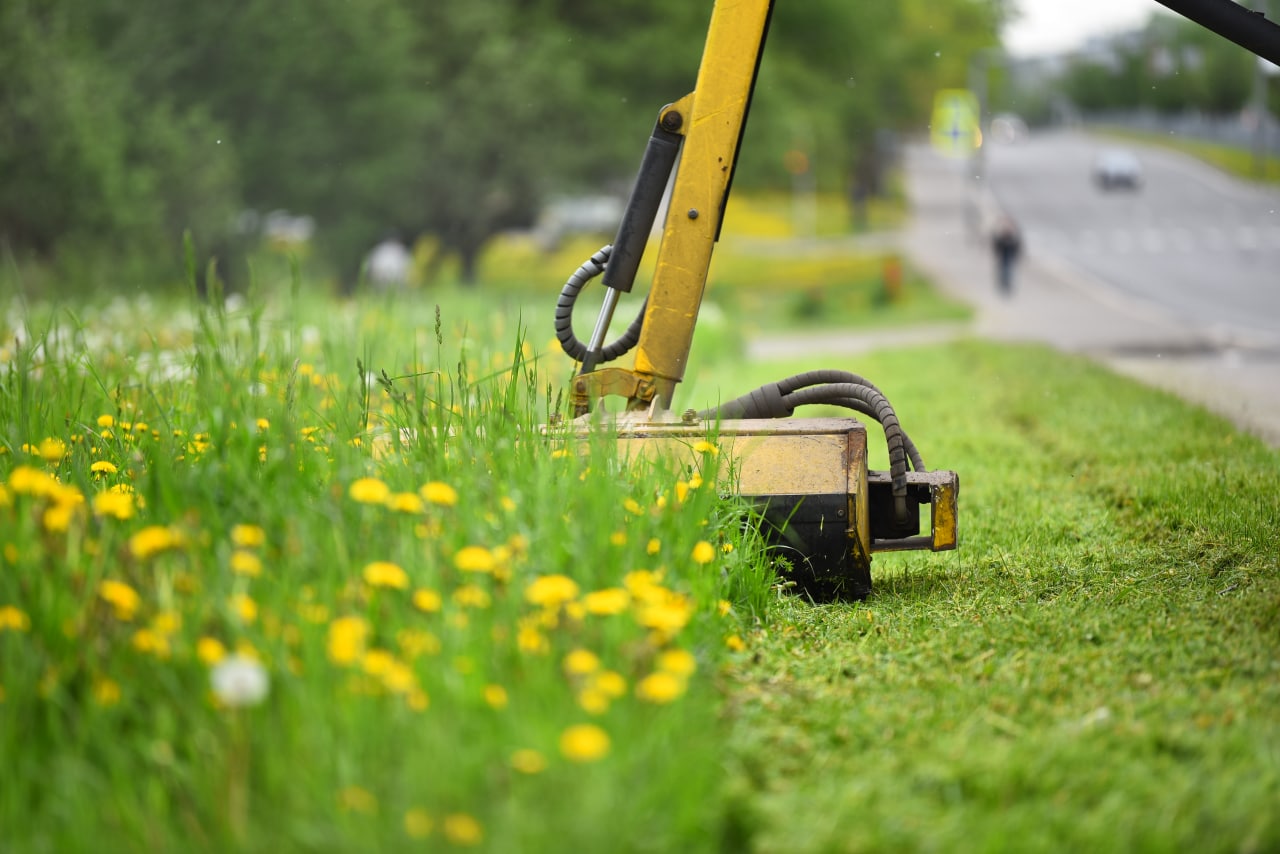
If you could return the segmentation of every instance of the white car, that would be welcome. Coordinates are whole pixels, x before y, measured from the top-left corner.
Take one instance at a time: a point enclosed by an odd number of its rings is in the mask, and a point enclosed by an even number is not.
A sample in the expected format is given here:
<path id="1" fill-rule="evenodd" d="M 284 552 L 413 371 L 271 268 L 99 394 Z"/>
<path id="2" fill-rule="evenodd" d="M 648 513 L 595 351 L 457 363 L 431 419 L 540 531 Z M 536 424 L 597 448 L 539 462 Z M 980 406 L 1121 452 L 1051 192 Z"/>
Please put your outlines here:
<path id="1" fill-rule="evenodd" d="M 1136 189 L 1142 184 L 1142 167 L 1136 155 L 1126 149 L 1109 149 L 1101 152 L 1095 160 L 1093 173 L 1095 181 L 1102 190 L 1119 189 Z"/>

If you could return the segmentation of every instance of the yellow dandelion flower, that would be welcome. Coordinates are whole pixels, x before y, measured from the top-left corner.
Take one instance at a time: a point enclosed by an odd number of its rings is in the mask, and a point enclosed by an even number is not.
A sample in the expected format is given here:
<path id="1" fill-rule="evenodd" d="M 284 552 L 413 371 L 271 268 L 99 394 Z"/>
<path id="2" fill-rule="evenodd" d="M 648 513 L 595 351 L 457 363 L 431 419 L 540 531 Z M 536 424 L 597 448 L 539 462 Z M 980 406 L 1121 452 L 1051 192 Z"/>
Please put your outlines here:
<path id="1" fill-rule="evenodd" d="M 493 553 L 490 549 L 480 546 L 471 545 L 461 549 L 454 555 L 454 564 L 460 571 L 469 572 L 493 572 L 497 562 Z"/>
<path id="2" fill-rule="evenodd" d="M 118 473 L 118 468 L 111 462 L 104 460 L 100 460 L 91 464 L 90 469 L 94 475 L 110 475 Z"/>
<path id="3" fill-rule="evenodd" d="M 732 603 L 724 599 L 717 601 L 717 612 L 721 617 L 728 616 L 732 611 Z"/>
<path id="4" fill-rule="evenodd" d="M 230 533 L 231 541 L 234 546 L 241 549 L 260 548 L 265 544 L 266 536 L 264 529 L 258 525 L 241 523 L 233 526 Z"/>
<path id="5" fill-rule="evenodd" d="M 740 652 L 746 648 L 745 642 L 737 634 L 726 637 L 725 644 L 729 649 L 736 652 Z"/>
<path id="6" fill-rule="evenodd" d="M 258 430 L 268 430 L 270 427 L 270 421 L 266 418 L 261 417 L 257 419 L 255 423 Z"/>
<path id="7" fill-rule="evenodd" d="M 700 474 L 695 473 L 690 477 L 688 485 L 690 489 L 697 489 L 701 487 L 704 481 Z"/>
<path id="8" fill-rule="evenodd" d="M 693 654 L 683 649 L 670 649 L 659 654 L 656 663 L 657 668 L 680 678 L 687 678 L 695 672 L 697 667 L 697 662 Z"/>
<path id="9" fill-rule="evenodd" d="M 710 543 L 706 541 L 699 541 L 692 550 L 692 558 L 694 562 L 700 565 L 704 565 L 712 561 L 715 557 L 716 552 L 714 546 Z"/>
<path id="10" fill-rule="evenodd" d="M 481 587 L 474 585 L 462 585 L 453 592 L 452 597 L 453 602 L 463 608 L 488 608 L 491 602 L 490 594 Z"/>
<path id="11" fill-rule="evenodd" d="M 531 775 L 540 773 L 546 769 L 547 763 L 545 758 L 540 752 L 530 749 L 519 749 L 512 754 L 509 761 L 512 768 L 522 774 Z"/>
<path id="12" fill-rule="evenodd" d="M 624 546 L 627 542 L 627 536 L 625 531 L 618 530 L 620 531 L 615 531 L 610 534 L 610 543 L 615 546 Z"/>
<path id="13" fill-rule="evenodd" d="M 559 745 L 562 755 L 571 761 L 584 763 L 600 760 L 610 751 L 610 740 L 608 734 L 601 728 L 593 724 L 578 724 L 566 728 L 560 736 Z"/>
<path id="14" fill-rule="evenodd" d="M 394 656 L 388 651 L 381 649 L 370 649 L 364 653 L 361 659 L 361 667 L 365 673 L 375 676 L 381 676 L 387 673 L 395 663 Z"/>
<path id="15" fill-rule="evenodd" d="M 366 583 L 373 587 L 382 587 L 398 589 L 407 589 L 409 585 L 409 578 L 405 570 L 395 563 L 384 561 L 376 561 L 366 565 L 363 569 L 362 576 Z"/>
<path id="16" fill-rule="evenodd" d="M 225 658 L 227 654 L 227 650 L 223 643 L 214 637 L 202 636 L 196 643 L 196 656 L 205 666 L 213 666 Z"/>
<path id="17" fill-rule="evenodd" d="M 656 704 L 663 704 L 671 702 L 679 697 L 684 692 L 684 682 L 673 674 L 663 671 L 658 671 L 650 674 L 637 683 L 635 691 L 637 697 L 644 701 Z"/>
<path id="18" fill-rule="evenodd" d="M 111 679 L 103 677 L 94 681 L 91 690 L 93 701 L 98 705 L 104 707 L 110 707 L 118 704 L 121 698 L 121 690 L 119 684 Z"/>
<path id="19" fill-rule="evenodd" d="M 422 500 L 417 494 L 410 492 L 400 492 L 392 495 L 387 502 L 387 507 L 395 512 L 410 514 L 421 514 L 426 509 Z"/>
<path id="20" fill-rule="evenodd" d="M 720 547 L 721 552 L 728 554 L 734 552 L 734 544 L 730 542 L 724 542 Z"/>
<path id="21" fill-rule="evenodd" d="M 232 596 L 228 601 L 228 605 L 231 610 L 237 614 L 241 621 L 245 623 L 251 623 L 257 620 L 258 616 L 258 607 L 254 600 L 246 594 L 241 593 Z"/>
<path id="22" fill-rule="evenodd" d="M 57 480 L 47 472 L 27 465 L 21 465 L 14 468 L 9 475 L 8 484 L 13 493 L 20 495 L 30 495 L 36 497 L 47 497 L 52 495 L 59 487 Z"/>
<path id="23" fill-rule="evenodd" d="M 173 610 L 163 610 L 156 614 L 151 623 L 153 629 L 158 632 L 164 635 L 171 635 L 176 634 L 181 627 L 182 623 L 181 615 L 177 612 Z"/>
<path id="24" fill-rule="evenodd" d="M 391 693 L 404 696 L 418 690 L 417 679 L 415 674 L 411 667 L 404 663 L 397 660 L 392 662 L 386 673 L 382 675 L 383 684 Z"/>
<path id="25" fill-rule="evenodd" d="M 625 678 L 616 671 L 604 670 L 594 676 L 592 682 L 594 690 L 611 699 L 618 699 L 626 694 L 627 686 Z"/>
<path id="26" fill-rule="evenodd" d="M 353 481 L 349 488 L 349 496 L 358 503 L 384 505 L 391 494 L 390 488 L 381 480 L 371 477 L 365 477 Z"/>
<path id="27" fill-rule="evenodd" d="M 148 654 L 153 654 L 160 658 L 168 658 L 170 650 L 168 639 L 159 633 L 147 628 L 141 628 L 134 632 L 131 641 L 132 645 L 137 651 Z"/>
<path id="28" fill-rule="evenodd" d="M 577 676 L 586 675 L 594 672 L 600 668 L 600 659 L 596 654 L 588 650 L 579 648 L 571 651 L 565 657 L 562 664 L 565 673 L 571 676 Z"/>
<path id="29" fill-rule="evenodd" d="M 7 605 L 0 607 L 0 632 L 6 631 L 27 632 L 30 627 L 30 621 L 28 615 L 16 606 Z"/>
<path id="30" fill-rule="evenodd" d="M 137 559 L 146 559 L 167 550 L 176 548 L 182 544 L 183 539 L 180 533 L 171 527 L 160 525 L 152 525 L 142 529 L 131 536 L 129 540 L 129 550 Z"/>
<path id="31" fill-rule="evenodd" d="M 67 454 L 67 447 L 65 442 L 58 438 L 50 437 L 42 440 L 36 450 L 37 454 L 45 461 L 49 463 L 56 463 L 61 461 Z"/>
<path id="32" fill-rule="evenodd" d="M 667 593 L 661 586 L 663 575 L 661 571 L 643 570 L 634 570 L 625 575 L 623 581 L 624 586 L 632 596 L 638 599 L 648 601 L 656 596 L 663 596 Z"/>
<path id="33" fill-rule="evenodd" d="M 515 510 L 517 506 L 516 502 L 510 496 L 502 496 L 499 501 L 500 507 L 505 511 L 510 512 Z"/>
<path id="34" fill-rule="evenodd" d="M 442 606 L 442 597 L 440 593 L 434 590 L 424 588 L 420 588 L 414 591 L 412 599 L 414 606 L 420 610 L 427 613 L 434 613 L 440 611 Z"/>
<path id="35" fill-rule="evenodd" d="M 407 705 L 414 711 L 425 711 L 429 706 L 429 698 L 425 691 L 420 688 L 415 688 L 409 692 L 406 698 Z"/>
<path id="36" fill-rule="evenodd" d="M 419 490 L 419 495 L 428 503 L 442 506 L 451 507 L 456 505 L 458 500 L 458 494 L 452 486 L 439 481 L 431 481 L 422 486 Z"/>
<path id="37" fill-rule="evenodd" d="M 47 508 L 42 515 L 42 524 L 45 530 L 52 533 L 62 533 L 68 530 L 76 508 L 75 504 L 63 504 L 59 503 Z"/>
<path id="38" fill-rule="evenodd" d="M 346 812 L 353 812 L 367 814 L 376 813 L 378 804 L 375 796 L 366 789 L 358 786 L 349 786 L 338 792 L 338 800 L 340 809 Z"/>
<path id="39" fill-rule="evenodd" d="M 235 574 L 250 577 L 259 577 L 262 571 L 262 561 L 255 553 L 242 549 L 234 550 L 230 558 L 230 567 Z"/>
<path id="40" fill-rule="evenodd" d="M 91 504 L 94 515 L 99 516 L 108 516 L 124 522 L 135 515 L 135 504 L 133 496 L 127 492 L 107 491 L 94 495 Z"/>
<path id="41" fill-rule="evenodd" d="M 643 507 L 638 502 L 632 498 L 629 497 L 624 500 L 623 505 L 625 510 L 634 515 L 642 515 L 644 511 Z"/>
<path id="42" fill-rule="evenodd" d="M 661 551 L 661 541 L 657 538 L 651 538 L 646 545 L 646 553 L 651 556 L 656 555 Z"/>
<path id="43" fill-rule="evenodd" d="M 593 688 L 583 688 L 577 695 L 577 701 L 580 708 L 591 715 L 601 715 L 608 711 L 610 699 L 607 695 Z"/>
<path id="44" fill-rule="evenodd" d="M 525 598 L 529 603 L 548 608 L 556 608 L 565 603 L 572 601 L 577 597 L 579 590 L 577 583 L 567 576 L 559 574 L 538 576 L 526 589 Z"/>
<path id="45" fill-rule="evenodd" d="M 685 626 L 692 615 L 693 608 L 689 600 L 682 595 L 669 592 L 662 600 L 648 603 L 637 612 L 636 621 L 643 626 L 671 636 Z"/>
<path id="46" fill-rule="evenodd" d="M 693 449 L 695 453 L 704 454 L 708 454 L 715 456 L 719 454 L 719 448 L 713 443 L 706 440 L 700 440 L 694 444 Z"/>
<path id="47" fill-rule="evenodd" d="M 109 414 L 102 414 L 96 420 L 97 426 L 101 428 L 112 428 L 115 424 L 115 417 Z"/>
<path id="48" fill-rule="evenodd" d="M 676 502 L 682 504 L 684 503 L 690 490 L 690 484 L 684 481 L 678 481 L 675 485 Z"/>
<path id="49" fill-rule="evenodd" d="M 405 813 L 403 823 L 406 834 L 415 839 L 422 839 L 427 837 L 431 834 L 434 824 L 429 814 L 421 808 L 411 808 Z"/>
<path id="50" fill-rule="evenodd" d="M 370 625 L 360 616 L 348 616 L 335 619 L 329 625 L 327 644 L 328 657 L 335 663 L 342 665 L 352 664 L 362 657 Z"/>
<path id="51" fill-rule="evenodd" d="M 411 659 L 426 655 L 437 655 L 441 649 L 441 643 L 438 637 L 427 631 L 415 629 L 402 629 L 396 636 L 397 644 L 403 655 Z"/>
<path id="52" fill-rule="evenodd" d="M 489 684 L 484 687 L 483 696 L 485 703 L 495 710 L 500 710 L 506 708 L 509 702 L 509 698 L 507 692 L 503 686 L 495 684 Z"/>
<path id="53" fill-rule="evenodd" d="M 110 579 L 106 579 L 99 584 L 98 593 L 100 597 L 111 605 L 117 618 L 126 621 L 131 620 L 140 606 L 140 598 L 136 591 L 126 583 Z"/>
<path id="54" fill-rule="evenodd" d="M 602 590 L 589 592 L 583 596 L 582 602 L 584 609 L 587 613 L 599 616 L 608 616 L 620 614 L 629 606 L 631 597 L 627 590 L 620 588 L 608 588 Z"/>
<path id="55" fill-rule="evenodd" d="M 517 634 L 517 645 L 520 651 L 532 654 L 544 654 L 548 652 L 550 647 L 547 637 L 535 626 L 522 624 L 519 628 Z"/>
<path id="56" fill-rule="evenodd" d="M 480 844 L 483 840 L 483 829 L 481 825 L 474 817 L 464 813 L 455 813 L 444 817 L 442 827 L 445 838 L 453 845 L 469 847 Z"/>

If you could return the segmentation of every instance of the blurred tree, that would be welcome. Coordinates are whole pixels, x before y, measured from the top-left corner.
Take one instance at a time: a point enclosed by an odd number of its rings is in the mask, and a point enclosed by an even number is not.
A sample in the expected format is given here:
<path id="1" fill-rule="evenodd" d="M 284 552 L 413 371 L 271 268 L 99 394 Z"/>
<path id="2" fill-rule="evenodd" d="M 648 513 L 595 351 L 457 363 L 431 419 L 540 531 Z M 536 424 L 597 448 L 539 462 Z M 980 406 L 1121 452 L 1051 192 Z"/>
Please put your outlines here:
<path id="1" fill-rule="evenodd" d="M 0 175 L 0 241 L 17 256 L 75 267 L 93 276 L 87 285 L 98 285 L 113 272 L 106 256 L 113 255 L 140 274 L 174 278 L 180 269 L 180 237 L 185 228 L 212 229 L 230 216 L 235 198 L 234 166 L 228 154 L 212 145 L 218 130 L 204 111 L 149 101 L 134 90 L 128 77 L 96 54 L 71 3 L 17 1 L 0 7 Z"/>
<path id="2" fill-rule="evenodd" d="M 619 0 L 607 5 L 581 0 L 248 0 L 192 5 L 163 0 L 8 0 L 0 6 L 0 164 L 8 178 L 0 190 L 0 234 L 10 246 L 47 257 L 96 239 L 115 246 L 177 247 L 181 230 L 193 229 L 199 245 L 222 256 L 234 253 L 233 213 L 242 203 L 262 212 L 282 209 L 316 218 L 315 242 L 347 284 L 355 282 L 364 253 L 388 233 L 433 234 L 471 280 L 484 242 L 505 228 L 529 224 L 549 195 L 627 185 L 635 172 L 646 136 L 661 106 L 693 90 L 712 0 Z M 829 186 L 841 186 L 881 129 L 923 126 L 934 89 L 962 83 L 969 52 L 991 43 L 1006 0 L 779 0 L 740 174 L 744 185 L 786 182 L 782 154 L 802 145 Z"/>

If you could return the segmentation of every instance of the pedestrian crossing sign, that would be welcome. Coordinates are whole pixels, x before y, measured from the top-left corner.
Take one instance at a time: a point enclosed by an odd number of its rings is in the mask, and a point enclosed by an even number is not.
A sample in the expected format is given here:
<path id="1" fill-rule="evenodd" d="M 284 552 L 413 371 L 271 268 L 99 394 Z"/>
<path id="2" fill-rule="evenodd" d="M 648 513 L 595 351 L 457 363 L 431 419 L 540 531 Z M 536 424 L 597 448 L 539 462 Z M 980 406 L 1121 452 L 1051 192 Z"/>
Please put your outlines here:
<path id="1" fill-rule="evenodd" d="M 970 154 L 981 145 L 981 132 L 979 124 L 979 109 L 977 99 L 971 91 L 962 89 L 941 90 L 936 94 L 930 127 L 931 142 L 936 150 L 947 156 L 962 157 Z"/>

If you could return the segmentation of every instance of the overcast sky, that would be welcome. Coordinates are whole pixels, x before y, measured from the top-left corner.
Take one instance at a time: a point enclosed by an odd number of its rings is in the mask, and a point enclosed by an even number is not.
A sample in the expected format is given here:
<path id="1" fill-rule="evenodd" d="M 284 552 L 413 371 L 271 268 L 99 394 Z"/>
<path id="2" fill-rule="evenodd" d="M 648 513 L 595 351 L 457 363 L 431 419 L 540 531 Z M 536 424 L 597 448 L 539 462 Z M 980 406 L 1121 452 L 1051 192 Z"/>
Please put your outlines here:
<path id="1" fill-rule="evenodd" d="M 1011 54 L 1023 56 L 1066 51 L 1078 47 L 1090 36 L 1141 27 L 1152 12 L 1169 12 L 1166 8 L 1154 0 L 1016 0 L 1022 14 L 1005 32 L 1005 46 Z"/>

